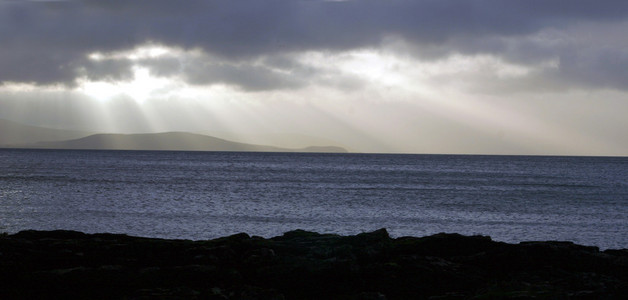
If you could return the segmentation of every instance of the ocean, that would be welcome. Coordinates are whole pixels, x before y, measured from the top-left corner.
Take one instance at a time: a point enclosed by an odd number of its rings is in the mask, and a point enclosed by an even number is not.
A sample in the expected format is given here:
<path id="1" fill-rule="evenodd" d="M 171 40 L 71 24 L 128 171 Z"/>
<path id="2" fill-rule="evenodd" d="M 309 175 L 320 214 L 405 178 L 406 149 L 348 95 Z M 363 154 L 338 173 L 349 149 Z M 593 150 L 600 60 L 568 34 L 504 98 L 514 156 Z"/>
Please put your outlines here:
<path id="1" fill-rule="evenodd" d="M 108 232 L 150 237 L 185 239 L 208 239 L 243 232 L 268 238 L 295 229 L 346 235 L 386 228 L 393 237 L 429 235 L 442 232 L 487 235 L 498 241 L 511 242 L 538 240 L 560 240 L 606 248 L 628 248 L 628 157 L 497 156 L 463 155 L 340 154 L 286 153 L 44 150 L 0 149 L 0 232 L 12 233 L 27 229 L 47 230 L 66 229 L 91 233 Z"/>

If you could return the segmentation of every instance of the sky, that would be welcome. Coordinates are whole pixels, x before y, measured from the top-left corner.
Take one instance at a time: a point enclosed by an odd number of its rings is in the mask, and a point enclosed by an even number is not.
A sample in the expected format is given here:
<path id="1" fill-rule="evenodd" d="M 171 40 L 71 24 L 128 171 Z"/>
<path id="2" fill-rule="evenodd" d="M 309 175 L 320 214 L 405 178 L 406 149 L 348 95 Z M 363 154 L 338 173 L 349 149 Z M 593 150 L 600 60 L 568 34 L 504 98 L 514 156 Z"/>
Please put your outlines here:
<path id="1" fill-rule="evenodd" d="M 566 155 L 628 155 L 628 0 L 349 0 L 238 0 L 34 1 L 0 0 L 0 118 L 27 124 L 64 129 L 123 133 L 189 131 L 242 141 L 292 147 L 331 143 L 357 152 Z"/>

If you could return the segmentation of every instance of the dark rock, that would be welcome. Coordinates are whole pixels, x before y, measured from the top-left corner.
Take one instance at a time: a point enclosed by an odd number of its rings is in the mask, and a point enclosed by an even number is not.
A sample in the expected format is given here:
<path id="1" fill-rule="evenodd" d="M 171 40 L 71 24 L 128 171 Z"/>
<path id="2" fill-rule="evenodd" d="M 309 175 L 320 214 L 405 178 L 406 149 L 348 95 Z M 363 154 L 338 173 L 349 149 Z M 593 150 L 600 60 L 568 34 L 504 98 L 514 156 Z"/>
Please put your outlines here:
<path id="1" fill-rule="evenodd" d="M 45 231 L 25 230 L 12 235 L 13 238 L 18 238 L 34 240 L 39 239 L 85 239 L 89 237 L 85 233 L 74 231 L 63 230 Z"/>
<path id="2" fill-rule="evenodd" d="M 385 228 L 376 231 L 352 236 L 343 236 L 295 230 L 271 239 L 250 236 L 243 233 L 208 241 L 173 240 L 143 238 L 117 234 L 88 234 L 72 231 L 26 231 L 0 237 L 0 299 L 254 299 L 564 299 L 621 299 L 628 294 L 628 249 L 601 251 L 595 247 L 582 246 L 567 242 L 530 242 L 511 244 L 492 241 L 489 237 L 442 234 L 419 238 L 413 237 L 391 238 Z"/>
<path id="3" fill-rule="evenodd" d="M 603 252 L 606 254 L 617 256 L 620 256 L 628 258 L 628 249 L 608 249 Z"/>

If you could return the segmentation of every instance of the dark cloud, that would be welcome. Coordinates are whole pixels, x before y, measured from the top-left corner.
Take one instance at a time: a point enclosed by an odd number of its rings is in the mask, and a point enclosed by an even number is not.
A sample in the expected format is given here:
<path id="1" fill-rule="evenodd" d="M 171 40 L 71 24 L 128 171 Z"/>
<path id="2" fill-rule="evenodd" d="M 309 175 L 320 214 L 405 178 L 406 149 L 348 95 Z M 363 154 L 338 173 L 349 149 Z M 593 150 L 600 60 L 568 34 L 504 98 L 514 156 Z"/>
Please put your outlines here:
<path id="1" fill-rule="evenodd" d="M 106 53 L 131 49 L 146 43 L 162 44 L 188 50 L 197 49 L 222 60 L 221 64 L 210 62 L 200 66 L 181 67 L 172 61 L 155 62 L 151 71 L 163 75 L 184 72 L 181 76 L 192 83 L 203 84 L 226 82 L 253 90 L 302 86 L 301 79 L 290 78 L 265 65 L 240 65 L 242 61 L 250 62 L 261 57 L 310 50 L 339 51 L 380 46 L 384 38 L 395 37 L 415 46 L 424 59 L 456 53 L 489 53 L 517 62 L 538 61 L 556 57 L 570 64 L 561 64 L 560 76 L 593 85 L 605 84 L 615 88 L 628 89 L 623 70 L 628 69 L 625 49 L 568 49 L 565 45 L 553 46 L 541 41 L 526 44 L 511 42 L 549 29 L 562 30 L 583 23 L 617 23 L 625 20 L 628 15 L 628 0 L 593 1 L 587 0 L 362 0 L 336 2 L 309 0 L 260 0 L 177 1 L 167 0 L 101 1 L 91 0 L 44 3 L 17 1 L 0 5 L 0 82 L 30 82 L 38 84 L 74 84 L 77 78 L 86 77 L 97 79 L 122 79 L 129 76 L 131 61 L 96 63 L 85 59 L 92 52 Z M 578 60 L 588 56 L 585 62 Z"/>
<path id="2" fill-rule="evenodd" d="M 61 53 L 55 53 L 55 51 L 42 51 L 38 49 L 27 47 L 21 49 L 12 45 L 1 43 L 3 45 L 0 49 L 0 78 L 0 82 L 22 82 L 49 85 L 60 83 L 73 83 L 77 75 L 73 66 L 75 57 L 65 52 Z"/>
<path id="3" fill-rule="evenodd" d="M 167 57 L 163 57 L 148 59 L 142 59 L 138 61 L 139 65 L 143 66 L 148 68 L 153 76 L 164 77 L 175 77 L 183 72 L 183 68 L 181 59 L 173 56 L 169 56 Z"/>
<path id="4" fill-rule="evenodd" d="M 603 48 L 593 52 L 567 51 L 561 54 L 559 62 L 560 67 L 553 73 L 549 73 L 556 79 L 561 79 L 576 83 L 577 85 L 592 88 L 596 87 L 607 88 L 628 89 L 628 53 L 623 49 Z"/>
<path id="5" fill-rule="evenodd" d="M 217 83 L 221 83 L 236 86 L 245 90 L 256 91 L 272 89 L 276 89 L 293 88 L 305 85 L 304 78 L 295 72 L 290 70 L 282 70 L 274 69 L 262 64 L 233 64 L 221 62 L 216 63 L 206 62 L 199 62 L 201 63 L 189 64 L 183 69 L 184 79 L 189 83 L 197 85 L 208 85 Z"/>
<path id="6" fill-rule="evenodd" d="M 252 60 L 231 61 L 201 53 L 187 53 L 171 54 L 153 58 L 140 59 L 135 62 L 137 66 L 147 68 L 153 76 L 164 77 L 176 77 L 192 85 L 202 85 L 223 84 L 233 86 L 243 90 L 256 91 L 297 88 L 307 85 L 306 80 L 311 80 L 317 71 L 296 61 L 295 59 L 284 56 L 278 57 L 268 57 Z M 112 60 L 119 64 L 119 59 L 112 59 Z"/>
<path id="7" fill-rule="evenodd" d="M 87 59 L 82 62 L 77 70 L 85 77 L 91 80 L 98 81 L 116 81 L 133 79 L 134 74 L 132 68 L 132 62 L 128 59 L 102 60 L 89 60 Z"/>

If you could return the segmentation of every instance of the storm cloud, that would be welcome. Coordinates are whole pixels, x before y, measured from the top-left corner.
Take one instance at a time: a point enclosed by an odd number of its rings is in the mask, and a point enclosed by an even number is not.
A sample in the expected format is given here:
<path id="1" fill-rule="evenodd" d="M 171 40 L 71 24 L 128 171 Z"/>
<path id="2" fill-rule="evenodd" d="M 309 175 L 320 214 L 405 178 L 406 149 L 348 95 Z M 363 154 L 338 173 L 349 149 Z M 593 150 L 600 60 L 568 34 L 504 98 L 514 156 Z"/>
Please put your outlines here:
<path id="1" fill-rule="evenodd" d="M 402 51 L 418 60 L 431 61 L 458 55 L 490 55 L 514 64 L 533 65 L 553 61 L 555 67 L 540 71 L 528 80 L 554 82 L 561 87 L 628 89 L 628 50 L 619 34 L 628 28 L 628 2 L 623 0 L 594 1 L 584 0 L 362 0 L 345 1 L 293 0 L 264 0 L 173 1 L 169 0 L 101 1 L 0 1 L 0 82 L 74 86 L 82 79 L 115 81 L 129 79 L 134 66 L 144 66 L 157 76 L 177 77 L 193 85 L 230 84 L 249 91 L 298 88 L 307 85 L 309 79 L 320 77 L 315 70 L 292 59 L 295 54 L 316 51 L 338 53 L 359 49 L 378 49 L 387 47 L 390 41 L 401 41 L 405 46 Z M 121 58 L 107 58 L 107 54 L 130 50 L 148 44 L 181 49 L 180 54 L 201 53 L 190 57 L 166 58 L 138 61 Z M 103 54 L 106 58 L 99 61 L 88 58 L 93 53 Z M 276 63 L 283 55 L 290 67 Z"/>

